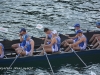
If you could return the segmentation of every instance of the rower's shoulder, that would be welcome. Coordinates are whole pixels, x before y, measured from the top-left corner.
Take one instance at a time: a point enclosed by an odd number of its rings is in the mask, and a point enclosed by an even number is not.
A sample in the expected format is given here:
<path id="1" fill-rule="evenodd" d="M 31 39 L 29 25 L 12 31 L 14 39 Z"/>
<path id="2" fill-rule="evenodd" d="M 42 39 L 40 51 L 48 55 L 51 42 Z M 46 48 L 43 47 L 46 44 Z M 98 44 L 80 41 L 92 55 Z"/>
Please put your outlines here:
<path id="1" fill-rule="evenodd" d="M 32 39 L 29 40 L 32 42 L 34 42 L 34 40 Z"/>

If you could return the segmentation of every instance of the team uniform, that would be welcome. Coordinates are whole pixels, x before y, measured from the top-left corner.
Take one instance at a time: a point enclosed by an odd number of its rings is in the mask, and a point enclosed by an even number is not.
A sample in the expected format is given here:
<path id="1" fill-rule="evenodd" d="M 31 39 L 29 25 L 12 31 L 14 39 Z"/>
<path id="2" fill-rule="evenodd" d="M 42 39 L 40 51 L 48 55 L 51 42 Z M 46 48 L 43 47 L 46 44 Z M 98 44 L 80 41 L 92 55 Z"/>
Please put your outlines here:
<path id="1" fill-rule="evenodd" d="M 49 34 L 48 35 L 48 39 L 50 39 L 51 41 L 52 37 L 52 33 L 51 33 Z M 50 44 L 52 42 L 47 42 L 47 44 Z"/>
<path id="2" fill-rule="evenodd" d="M 85 50 L 87 45 L 87 40 L 83 42 L 82 42 L 77 46 L 79 46 L 81 50 Z M 85 35 L 80 36 L 82 37 L 78 37 L 78 41 L 79 40 L 82 38 L 86 38 Z"/>
<path id="3" fill-rule="evenodd" d="M 28 55 L 31 53 L 31 46 L 30 42 L 33 40 L 31 38 L 28 42 L 27 40 L 25 46 L 27 48 L 23 49 L 25 50 L 27 56 Z"/>
<path id="4" fill-rule="evenodd" d="M 27 34 L 26 34 L 22 36 L 23 40 L 19 45 L 19 47 L 24 48 L 24 47 L 26 43 L 26 38 Z"/>
<path id="5" fill-rule="evenodd" d="M 48 33 L 48 39 L 52 39 L 52 31 L 49 35 Z"/>
<path id="6" fill-rule="evenodd" d="M 53 44 L 52 48 L 52 52 L 56 52 L 60 50 L 61 40 L 59 36 L 56 37 L 57 43 Z"/>
<path id="7" fill-rule="evenodd" d="M 73 39 L 73 43 L 76 43 L 78 40 L 78 38 L 74 38 L 76 39 Z M 78 29 L 77 31 L 76 29 L 75 34 L 77 34 Z"/>
<path id="8" fill-rule="evenodd" d="M 78 40 L 78 38 L 74 38 L 76 39 L 73 39 L 73 43 L 76 43 Z M 80 27 L 80 24 L 75 24 L 74 27 Z M 77 31 L 80 30 L 80 29 L 76 30 L 75 29 L 75 34 L 77 34 Z"/>
<path id="9" fill-rule="evenodd" d="M 0 58 L 3 58 L 4 56 L 4 48 L 3 44 L 0 43 L 0 46 L 2 46 L 2 55 L 1 53 Z"/>

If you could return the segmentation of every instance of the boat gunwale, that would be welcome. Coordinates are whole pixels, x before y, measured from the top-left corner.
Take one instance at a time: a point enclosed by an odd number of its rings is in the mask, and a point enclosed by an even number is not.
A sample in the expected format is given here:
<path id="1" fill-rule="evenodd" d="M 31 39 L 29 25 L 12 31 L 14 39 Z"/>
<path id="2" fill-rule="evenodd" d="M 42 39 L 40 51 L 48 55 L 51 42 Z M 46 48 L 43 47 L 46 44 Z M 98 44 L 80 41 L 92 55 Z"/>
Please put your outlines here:
<path id="1" fill-rule="evenodd" d="M 75 52 L 62 52 L 64 53 L 61 53 L 57 54 L 59 53 L 55 54 L 57 53 L 53 54 L 47 54 L 48 56 L 57 55 L 67 54 L 71 54 Z M 77 55 L 79 53 L 92 51 L 100 50 L 100 49 L 88 49 L 90 50 L 80 51 L 76 51 Z M 42 57 L 46 55 L 34 55 L 32 56 L 28 56 L 18 57 L 22 59 L 22 58 L 33 57 L 33 58 L 36 57 Z M 5 60 L 8 59 L 6 60 L 11 59 L 15 59 L 17 57 L 12 57 L 10 58 L 3 58 L 3 60 Z"/>

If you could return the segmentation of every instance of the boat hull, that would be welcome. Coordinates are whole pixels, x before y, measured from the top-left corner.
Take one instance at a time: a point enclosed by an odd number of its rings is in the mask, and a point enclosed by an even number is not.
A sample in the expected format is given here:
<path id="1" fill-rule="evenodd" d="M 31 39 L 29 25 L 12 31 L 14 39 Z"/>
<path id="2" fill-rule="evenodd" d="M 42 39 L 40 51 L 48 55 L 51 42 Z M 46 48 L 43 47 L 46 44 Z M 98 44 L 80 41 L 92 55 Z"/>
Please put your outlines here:
<path id="1" fill-rule="evenodd" d="M 61 53 L 63 54 L 58 54 L 48 55 L 48 57 L 52 66 L 54 67 L 52 68 L 57 68 L 63 65 L 70 64 L 73 66 L 78 66 L 83 67 L 84 65 L 83 64 L 74 53 Z M 14 64 L 13 63 L 13 68 L 16 67 L 24 67 L 22 68 L 27 67 L 41 68 L 39 67 L 43 68 L 47 68 L 45 69 L 49 68 L 48 62 L 47 61 L 46 56 L 32 56 L 28 57 L 18 58 Z M 99 56 L 100 58 L 100 50 L 89 50 L 91 51 L 87 51 L 77 52 L 77 53 L 83 60 L 87 65 L 91 64 L 94 63 L 92 64 L 96 63 L 100 63 Z M 11 59 L 7 58 L 9 59 L 1 59 L 0 62 L 0 67 L 9 67 L 12 62 L 13 62 L 14 58 L 9 58 Z"/>

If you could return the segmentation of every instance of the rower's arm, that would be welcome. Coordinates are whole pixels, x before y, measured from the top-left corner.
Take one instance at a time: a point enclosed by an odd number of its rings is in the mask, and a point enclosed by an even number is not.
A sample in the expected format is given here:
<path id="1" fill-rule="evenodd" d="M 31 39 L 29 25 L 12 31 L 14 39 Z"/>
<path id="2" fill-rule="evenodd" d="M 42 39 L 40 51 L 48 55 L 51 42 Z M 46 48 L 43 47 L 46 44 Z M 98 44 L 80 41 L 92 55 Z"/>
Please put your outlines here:
<path id="1" fill-rule="evenodd" d="M 77 35 L 73 37 L 67 37 L 70 39 L 74 39 L 78 37 Z"/>
<path id="2" fill-rule="evenodd" d="M 51 42 L 51 40 L 49 39 L 46 40 L 49 42 Z"/>
<path id="3" fill-rule="evenodd" d="M 83 38 L 81 39 L 75 43 L 71 45 L 76 46 L 78 45 L 85 40 L 85 38 Z"/>
<path id="4" fill-rule="evenodd" d="M 33 40 L 30 42 L 31 46 L 31 53 L 33 53 L 34 49 L 34 41 Z"/>
<path id="5" fill-rule="evenodd" d="M 0 46 L 0 54 L 2 54 L 2 46 Z"/>
<path id="6" fill-rule="evenodd" d="M 20 42 L 24 41 L 23 40 L 22 36 L 20 36 Z"/>
<path id="7" fill-rule="evenodd" d="M 52 39 L 50 44 L 49 45 L 45 45 L 45 46 L 49 46 L 50 47 L 55 43 L 56 39 L 54 39 L 56 38 Z"/>

